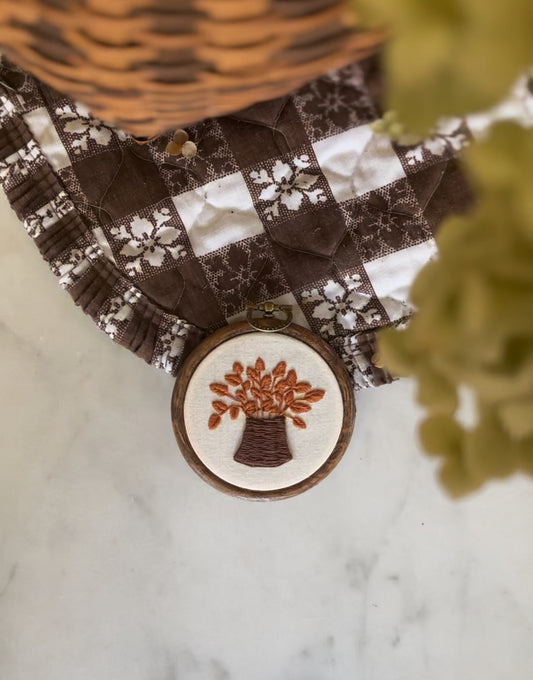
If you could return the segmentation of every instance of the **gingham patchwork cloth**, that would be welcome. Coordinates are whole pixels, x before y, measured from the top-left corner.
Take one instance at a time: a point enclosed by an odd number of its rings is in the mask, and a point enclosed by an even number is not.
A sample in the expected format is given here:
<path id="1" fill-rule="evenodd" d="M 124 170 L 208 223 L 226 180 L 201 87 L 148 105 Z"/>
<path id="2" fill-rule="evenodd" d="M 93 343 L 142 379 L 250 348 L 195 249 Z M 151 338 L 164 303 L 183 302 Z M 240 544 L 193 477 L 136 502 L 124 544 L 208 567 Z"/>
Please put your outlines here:
<path id="1" fill-rule="evenodd" d="M 392 377 L 372 363 L 378 328 L 404 323 L 412 312 L 407 291 L 418 270 L 435 254 L 434 230 L 446 214 L 465 210 L 471 196 L 454 158 L 470 134 L 463 121 L 452 121 L 435 136 L 416 146 L 401 146 L 372 131 L 371 123 L 381 115 L 379 104 L 380 81 L 376 58 L 330 73 L 286 97 L 261 103 L 229 116 L 205 120 L 186 129 L 199 151 L 193 159 L 165 153 L 172 131 L 144 145 L 91 115 L 83 106 L 52 90 L 5 59 L 0 62 L 0 180 L 11 204 L 62 286 L 111 339 L 174 376 L 188 352 L 213 330 L 244 317 L 246 305 L 270 300 L 294 306 L 294 321 L 323 336 L 343 358 L 357 388 L 389 382 Z"/>

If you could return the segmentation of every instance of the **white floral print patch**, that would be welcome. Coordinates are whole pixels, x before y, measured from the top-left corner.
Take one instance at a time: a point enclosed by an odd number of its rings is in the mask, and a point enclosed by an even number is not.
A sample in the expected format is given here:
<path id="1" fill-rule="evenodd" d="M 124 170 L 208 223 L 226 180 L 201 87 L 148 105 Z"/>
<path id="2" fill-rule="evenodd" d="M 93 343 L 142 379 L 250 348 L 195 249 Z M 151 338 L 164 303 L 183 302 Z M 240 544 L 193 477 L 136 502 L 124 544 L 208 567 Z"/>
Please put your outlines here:
<path id="1" fill-rule="evenodd" d="M 186 338 L 190 329 L 190 325 L 184 322 L 180 321 L 172 324 L 160 337 L 153 355 L 152 364 L 169 374 L 173 374 L 176 363 L 179 359 L 182 353 Z"/>
<path id="2" fill-rule="evenodd" d="M 96 245 L 91 245 L 84 248 L 76 248 L 69 251 L 66 258 L 53 260 L 50 264 L 52 271 L 59 279 L 59 284 L 63 289 L 67 289 L 80 279 L 92 263 L 104 255 L 100 247 Z"/>
<path id="3" fill-rule="evenodd" d="M 100 146 L 108 146 L 112 139 L 114 133 L 124 140 L 126 136 L 123 132 L 109 127 L 99 119 L 93 116 L 84 105 L 77 103 L 74 105 L 66 105 L 56 108 L 55 112 L 62 124 L 64 132 L 73 137 L 71 146 L 75 154 L 79 154 L 83 151 L 87 151 L 89 142 L 91 140 Z"/>
<path id="4" fill-rule="evenodd" d="M 322 188 L 313 188 L 320 176 L 311 174 L 304 171 L 310 167 L 309 156 L 305 154 L 294 158 L 291 164 L 277 159 L 270 171 L 263 169 L 251 172 L 250 177 L 255 184 L 264 185 L 264 187 L 259 195 L 259 200 L 269 203 L 263 210 L 267 220 L 271 220 L 275 217 L 279 217 L 280 211 L 280 206 L 284 206 L 287 210 L 298 211 L 306 197 L 313 204 L 326 201 L 326 197 Z"/>
<path id="5" fill-rule="evenodd" d="M 139 215 L 132 216 L 127 223 L 112 227 L 110 231 L 116 240 L 125 242 L 120 251 L 120 255 L 127 259 L 125 267 L 129 275 L 142 274 L 144 264 L 153 267 L 160 267 L 167 256 L 175 260 L 187 254 L 184 244 L 177 242 L 181 236 L 180 230 L 168 225 L 172 218 L 170 209 L 164 207 L 154 211 L 148 219 Z"/>
<path id="6" fill-rule="evenodd" d="M 120 330 L 124 327 L 126 322 L 131 318 L 135 304 L 140 300 L 141 292 L 133 288 L 129 288 L 124 294 L 115 296 L 108 301 L 105 308 L 101 311 L 97 320 L 97 324 L 111 339 L 115 340 Z"/>
<path id="7" fill-rule="evenodd" d="M 413 165 L 424 162 L 424 151 L 434 156 L 443 156 L 447 151 L 458 152 L 467 144 L 468 140 L 462 129 L 463 120 L 455 118 L 440 120 L 433 134 L 419 144 L 408 150 L 405 154 L 408 164 Z M 399 144 L 409 144 L 409 137 L 404 140 L 399 140 Z"/>
<path id="8" fill-rule="evenodd" d="M 46 204 L 34 212 L 27 215 L 23 222 L 23 226 L 29 235 L 33 238 L 40 236 L 44 231 L 53 225 L 70 212 L 75 210 L 74 205 L 64 190 Z"/>
<path id="9" fill-rule="evenodd" d="M 0 161 L 0 183 L 8 186 L 12 183 L 19 181 L 29 176 L 31 172 L 35 172 L 35 165 L 37 162 L 44 163 L 44 159 L 36 142 L 32 139 L 24 146 L 6 158 Z"/>
<path id="10" fill-rule="evenodd" d="M 316 288 L 302 293 L 303 304 L 314 304 L 312 316 L 324 323 L 320 328 L 320 333 L 330 337 L 338 332 L 336 326 L 340 326 L 343 330 L 353 330 L 362 326 L 368 327 L 381 319 L 381 315 L 375 307 L 367 308 L 371 300 L 371 296 L 358 290 L 362 284 L 361 277 L 358 273 L 344 277 L 342 284 L 333 280 L 328 280 L 324 287 L 320 289 Z"/>

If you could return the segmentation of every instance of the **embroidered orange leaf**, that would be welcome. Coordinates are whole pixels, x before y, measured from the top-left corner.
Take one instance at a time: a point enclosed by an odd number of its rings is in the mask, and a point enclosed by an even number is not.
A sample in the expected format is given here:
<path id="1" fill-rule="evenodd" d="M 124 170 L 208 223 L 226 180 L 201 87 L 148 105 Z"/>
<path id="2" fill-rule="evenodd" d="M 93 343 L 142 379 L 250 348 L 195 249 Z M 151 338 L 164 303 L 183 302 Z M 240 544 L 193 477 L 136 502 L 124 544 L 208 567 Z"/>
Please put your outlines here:
<path id="1" fill-rule="evenodd" d="M 321 400 L 325 394 L 325 390 L 312 388 L 311 383 L 299 380 L 295 369 L 287 370 L 287 361 L 278 362 L 271 373 L 266 372 L 266 364 L 262 357 L 257 357 L 254 363 L 245 368 L 240 361 L 233 361 L 232 372 L 223 376 L 227 384 L 217 383 L 210 384 L 210 388 L 216 395 L 231 398 L 237 403 L 228 404 L 223 401 L 216 400 L 211 403 L 215 413 L 211 414 L 208 423 L 210 430 L 218 427 L 225 412 L 229 412 L 231 419 L 237 419 L 241 410 L 249 417 L 258 418 L 272 416 L 282 416 L 292 419 L 296 427 L 303 429 L 307 427 L 305 421 L 296 415 L 310 411 L 313 403 Z M 237 387 L 234 393 L 229 386 Z"/>
<path id="2" fill-rule="evenodd" d="M 287 366 L 285 361 L 280 361 L 275 367 L 272 372 L 273 376 L 278 377 L 280 377 L 284 375 L 286 370 L 286 366 Z"/>
<path id="3" fill-rule="evenodd" d="M 290 369 L 287 375 L 287 383 L 292 386 L 296 385 L 297 379 L 297 375 L 295 370 L 294 369 Z"/>
<path id="4" fill-rule="evenodd" d="M 325 390 L 319 389 L 315 389 L 306 393 L 303 397 L 304 400 L 310 403 L 315 403 L 319 401 L 323 398 L 325 394 Z"/>
<path id="5" fill-rule="evenodd" d="M 213 400 L 212 405 L 215 411 L 220 414 L 223 414 L 228 410 L 229 406 L 224 403 L 225 402 L 219 401 L 214 401 Z"/>
<path id="6" fill-rule="evenodd" d="M 311 390 L 311 384 L 307 382 L 298 382 L 294 387 L 295 392 L 306 392 L 310 390 Z"/>
<path id="7" fill-rule="evenodd" d="M 272 382 L 272 378 L 270 374 L 266 374 L 261 380 L 261 389 L 265 390 L 269 388 Z"/>
<path id="8" fill-rule="evenodd" d="M 208 429 L 213 430 L 217 428 L 221 422 L 221 416 L 216 413 L 212 413 L 210 417 L 208 423 Z"/>
<path id="9" fill-rule="evenodd" d="M 239 375 L 235 374 L 226 374 L 224 377 L 227 383 L 234 386 L 237 386 L 241 384 L 241 379 Z"/>
<path id="10" fill-rule="evenodd" d="M 296 401 L 290 405 L 290 409 L 295 413 L 302 413 L 307 412 L 311 410 L 311 406 L 305 402 L 303 401 Z"/>
<path id="11" fill-rule="evenodd" d="M 247 375 L 251 380 L 255 380 L 256 381 L 259 379 L 258 375 L 254 369 L 254 368 L 249 366 L 246 370 Z"/>
<path id="12" fill-rule="evenodd" d="M 211 391 L 220 396 L 227 396 L 229 393 L 227 386 L 223 384 L 217 383 L 211 383 L 210 386 Z"/>
<path id="13" fill-rule="evenodd" d="M 257 408 L 255 403 L 252 401 L 248 401 L 243 405 L 243 409 L 247 416 L 248 415 L 252 415 L 256 412 Z"/>
<path id="14" fill-rule="evenodd" d="M 282 380 L 276 385 L 275 390 L 275 392 L 278 393 L 282 392 L 282 391 L 288 387 L 287 382 L 286 380 Z"/>

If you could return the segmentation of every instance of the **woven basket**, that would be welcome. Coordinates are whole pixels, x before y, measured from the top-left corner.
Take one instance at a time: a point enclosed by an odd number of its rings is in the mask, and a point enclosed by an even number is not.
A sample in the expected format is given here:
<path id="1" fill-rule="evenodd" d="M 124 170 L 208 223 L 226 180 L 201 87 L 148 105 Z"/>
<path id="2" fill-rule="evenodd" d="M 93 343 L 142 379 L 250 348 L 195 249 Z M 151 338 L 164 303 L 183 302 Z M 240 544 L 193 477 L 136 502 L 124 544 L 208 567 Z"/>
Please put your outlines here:
<path id="1" fill-rule="evenodd" d="M 0 40 L 6 53 L 22 66 L 58 90 L 84 102 L 96 115 L 136 136 L 151 136 L 161 131 L 244 108 L 259 101 L 278 97 L 331 69 L 337 68 L 373 53 L 383 40 L 383 32 L 357 32 L 353 14 L 343 0 L 1 0 L 0 5 Z"/>

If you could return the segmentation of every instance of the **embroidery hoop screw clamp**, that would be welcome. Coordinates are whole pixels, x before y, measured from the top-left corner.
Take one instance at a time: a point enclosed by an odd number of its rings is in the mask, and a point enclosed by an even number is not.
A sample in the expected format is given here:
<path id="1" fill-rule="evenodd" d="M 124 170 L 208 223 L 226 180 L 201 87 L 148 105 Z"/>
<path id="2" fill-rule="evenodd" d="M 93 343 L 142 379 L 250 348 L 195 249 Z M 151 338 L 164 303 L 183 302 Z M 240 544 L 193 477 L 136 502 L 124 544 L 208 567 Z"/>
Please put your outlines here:
<path id="1" fill-rule="evenodd" d="M 288 327 L 292 322 L 293 315 L 291 305 L 279 305 L 269 301 L 255 305 L 247 305 L 247 320 L 250 325 L 257 330 L 263 332 L 275 332 L 280 331 Z M 264 312 L 262 317 L 254 317 L 254 311 Z M 273 315 L 278 312 L 284 314 L 284 318 L 279 318 Z"/>

